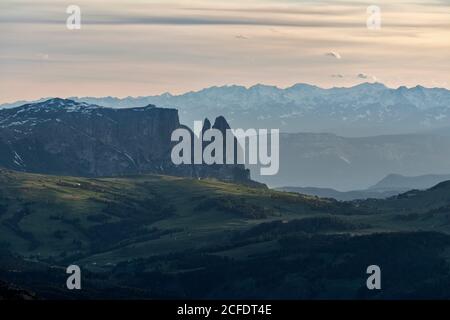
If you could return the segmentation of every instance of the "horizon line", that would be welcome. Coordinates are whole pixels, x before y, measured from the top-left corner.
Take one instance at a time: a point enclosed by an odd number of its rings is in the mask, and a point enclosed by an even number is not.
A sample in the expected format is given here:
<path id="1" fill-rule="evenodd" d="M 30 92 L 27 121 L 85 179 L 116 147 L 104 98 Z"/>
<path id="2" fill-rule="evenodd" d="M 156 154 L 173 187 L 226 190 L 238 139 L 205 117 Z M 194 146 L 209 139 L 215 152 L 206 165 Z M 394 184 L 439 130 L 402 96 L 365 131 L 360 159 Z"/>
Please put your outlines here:
<path id="1" fill-rule="evenodd" d="M 390 87 L 383 83 L 378 81 L 372 82 L 366 81 L 358 84 L 347 86 L 339 86 L 325 87 L 314 84 L 302 82 L 298 82 L 286 87 L 261 83 L 257 83 L 249 86 L 237 84 L 211 85 L 200 89 L 187 91 L 177 94 L 173 94 L 168 91 L 157 94 L 149 95 L 140 95 L 132 96 L 134 95 L 120 96 L 80 96 L 76 95 L 66 96 L 53 96 L 41 97 L 29 100 L 20 100 L 22 99 L 6 102 L 1 102 L 0 106 L 18 103 L 31 103 L 42 100 L 46 100 L 58 98 L 65 99 L 75 99 L 92 98 L 99 99 L 110 98 L 123 100 L 128 98 L 135 99 L 149 97 L 159 97 L 165 95 L 169 95 L 173 97 L 177 97 L 192 93 L 198 93 L 205 90 L 216 88 L 221 88 L 240 87 L 249 90 L 257 86 L 270 87 L 280 90 L 286 90 L 301 85 L 312 87 L 322 90 L 345 89 L 351 89 L 359 86 L 368 85 L 381 85 L 390 90 L 398 90 L 401 88 L 411 89 L 419 87 L 426 89 L 438 89 L 450 91 L 450 88 L 442 87 L 427 87 L 420 84 L 413 86 L 400 85 L 396 88 L 394 87 Z"/>

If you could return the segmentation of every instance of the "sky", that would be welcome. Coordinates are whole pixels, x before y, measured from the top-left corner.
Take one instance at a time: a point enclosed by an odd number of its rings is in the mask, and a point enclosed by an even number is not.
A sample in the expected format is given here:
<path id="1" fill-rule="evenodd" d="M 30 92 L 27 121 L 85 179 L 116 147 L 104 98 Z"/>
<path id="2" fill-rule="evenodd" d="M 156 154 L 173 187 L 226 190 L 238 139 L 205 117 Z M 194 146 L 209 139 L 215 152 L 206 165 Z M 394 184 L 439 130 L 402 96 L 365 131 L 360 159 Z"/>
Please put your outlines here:
<path id="1" fill-rule="evenodd" d="M 422 85 L 428 87 L 450 87 L 450 0 L 345 1 L 233 0 L 157 1 L 141 0 L 0 0 L 0 103 L 37 99 L 42 97 L 99 96 L 143 96 L 166 93 L 179 94 L 207 87 L 236 84 L 250 86 L 258 83 L 287 87 L 297 83 L 307 83 L 325 87 L 351 86 L 363 82 L 381 82 L 391 87 Z M 65 12 L 69 5 L 77 5 L 81 10 L 81 30 L 69 30 L 65 24 L 69 14 Z M 379 20 L 368 10 L 370 5 L 376 5 L 380 10 Z M 380 28 L 367 27 L 367 20 L 380 22 Z"/>

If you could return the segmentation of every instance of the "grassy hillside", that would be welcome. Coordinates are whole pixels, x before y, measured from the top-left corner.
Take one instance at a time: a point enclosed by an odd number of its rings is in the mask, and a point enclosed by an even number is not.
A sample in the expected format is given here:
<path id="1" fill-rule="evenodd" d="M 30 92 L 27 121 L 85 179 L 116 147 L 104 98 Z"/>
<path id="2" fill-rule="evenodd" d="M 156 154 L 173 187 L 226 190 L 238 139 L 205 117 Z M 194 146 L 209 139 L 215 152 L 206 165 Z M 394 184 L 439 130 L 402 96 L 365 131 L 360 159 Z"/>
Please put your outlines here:
<path id="1" fill-rule="evenodd" d="M 250 227 L 260 222 L 283 219 L 290 220 L 305 217 L 317 217 L 340 210 L 344 215 L 356 212 L 352 207 L 329 200 L 320 200 L 312 197 L 281 193 L 265 189 L 257 189 L 210 180 L 199 180 L 152 175 L 121 178 L 95 179 L 50 176 L 12 172 L 3 170 L 0 176 L 0 239 L 3 245 L 24 256 L 30 257 L 37 256 L 41 258 L 51 257 L 57 260 L 75 254 L 79 256 L 120 256 L 122 251 L 126 259 L 129 255 L 146 256 L 174 250 L 182 250 L 186 247 L 196 247 L 206 245 L 216 238 L 225 236 L 228 232 Z"/>
<path id="2" fill-rule="evenodd" d="M 236 298 L 296 298 L 401 297 L 417 297 L 426 292 L 438 297 L 450 297 L 449 275 L 450 229 L 450 186 L 445 183 L 427 191 L 410 193 L 383 201 L 373 200 L 345 203 L 332 200 L 214 181 L 150 175 L 116 178 L 90 179 L 29 174 L 1 170 L 0 178 L 0 280 L 16 283 L 45 297 L 177 298 L 184 297 L 209 298 L 213 297 Z M 371 264 L 379 264 L 386 274 L 386 290 L 370 294 L 365 288 L 365 268 Z M 82 267 L 86 289 L 76 293 L 66 291 L 64 267 L 75 263 Z"/>

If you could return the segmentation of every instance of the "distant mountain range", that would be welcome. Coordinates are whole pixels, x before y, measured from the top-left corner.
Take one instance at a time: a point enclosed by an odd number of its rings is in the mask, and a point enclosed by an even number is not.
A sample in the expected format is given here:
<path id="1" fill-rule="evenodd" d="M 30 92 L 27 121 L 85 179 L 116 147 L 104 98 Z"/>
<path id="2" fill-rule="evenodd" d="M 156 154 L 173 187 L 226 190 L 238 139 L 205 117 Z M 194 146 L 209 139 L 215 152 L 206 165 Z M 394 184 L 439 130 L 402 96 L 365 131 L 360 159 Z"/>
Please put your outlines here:
<path id="1" fill-rule="evenodd" d="M 326 198 L 331 198 L 342 201 L 350 201 L 360 199 L 367 199 L 371 198 L 376 199 L 384 199 L 412 190 L 426 190 L 442 182 L 450 180 L 450 175 L 425 175 L 412 177 L 408 177 L 397 174 L 390 174 L 373 186 L 364 190 L 358 190 L 343 192 L 328 188 L 300 187 L 286 187 L 276 188 L 277 190 L 282 191 L 292 192 Z"/>
<path id="2" fill-rule="evenodd" d="M 394 173 L 410 176 L 426 175 L 432 173 L 443 175 L 450 174 L 450 141 L 449 137 L 431 134 L 418 134 L 390 135 L 356 138 L 348 138 L 330 134 L 299 133 L 295 134 L 280 134 L 280 169 L 277 175 L 271 176 L 259 176 L 259 166 L 249 166 L 253 178 L 274 187 L 294 186 L 300 187 L 332 188 L 340 191 L 363 190 L 368 188 L 388 175 Z"/>
<path id="3" fill-rule="evenodd" d="M 376 191 L 402 190 L 414 190 L 412 189 L 423 190 L 428 189 L 442 182 L 450 180 L 450 174 L 446 175 L 432 175 L 410 176 L 405 176 L 397 174 L 390 174 L 379 182 L 373 186 L 369 188 L 369 190 Z"/>
<path id="4" fill-rule="evenodd" d="M 442 133 L 449 134 L 450 102 L 450 91 L 442 88 L 427 88 L 420 86 L 409 88 L 403 86 L 396 89 L 389 88 L 380 83 L 364 83 L 353 87 L 325 89 L 306 84 L 297 84 L 284 90 L 274 86 L 258 85 L 248 88 L 238 85 L 206 88 L 197 92 L 191 92 L 179 95 L 165 94 L 155 96 L 118 98 L 110 97 L 99 98 L 91 97 L 74 97 L 70 99 L 113 108 L 128 108 L 152 104 L 162 107 L 177 108 L 180 112 L 180 120 L 191 127 L 193 120 L 201 120 L 205 117 L 213 118 L 219 115 L 224 115 L 233 127 L 250 128 L 278 128 L 283 132 L 328 132 L 348 136 L 361 136 L 385 134 L 398 134 L 439 129 Z M 21 105 L 24 101 L 0 106 L 9 107 Z"/>
<path id="5" fill-rule="evenodd" d="M 0 110 L 0 166 L 9 169 L 28 172 L 93 177 L 127 175 L 150 173 L 192 177 L 212 177 L 224 180 L 252 183 L 249 178 L 249 173 L 243 165 L 224 165 L 220 166 L 194 165 L 174 165 L 170 157 L 172 147 L 171 134 L 175 129 L 185 127 L 180 124 L 177 110 L 158 108 L 151 105 L 141 108 L 118 109 L 106 108 L 96 105 L 55 98 L 44 102 L 29 104 L 14 108 Z M 227 129 L 228 125 L 223 117 L 218 117 L 212 127 L 221 130 Z"/>

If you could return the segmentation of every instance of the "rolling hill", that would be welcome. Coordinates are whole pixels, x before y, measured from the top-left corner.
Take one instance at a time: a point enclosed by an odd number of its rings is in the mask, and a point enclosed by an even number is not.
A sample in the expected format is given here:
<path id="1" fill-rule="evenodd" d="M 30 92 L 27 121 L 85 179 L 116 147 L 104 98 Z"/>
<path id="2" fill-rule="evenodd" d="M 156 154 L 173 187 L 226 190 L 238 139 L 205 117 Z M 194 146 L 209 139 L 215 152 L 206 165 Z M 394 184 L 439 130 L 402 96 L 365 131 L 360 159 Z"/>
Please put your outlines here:
<path id="1" fill-rule="evenodd" d="M 343 192 L 330 188 L 299 187 L 283 187 L 279 188 L 275 188 L 275 190 L 298 193 L 303 194 L 325 198 L 330 198 L 335 199 L 341 201 L 349 201 L 356 200 L 373 198 L 378 199 L 384 199 L 398 194 L 406 191 L 409 189 L 398 189 L 386 191 L 368 190 L 356 190 Z"/>
<path id="2" fill-rule="evenodd" d="M 333 298 L 389 298 L 450 297 L 450 271 L 448 250 L 450 246 L 450 211 L 450 186 L 446 182 L 426 191 L 408 193 L 386 200 L 343 202 L 222 182 L 215 180 L 149 175 L 94 179 L 33 174 L 0 170 L 0 279 L 36 293 L 39 297 L 68 299 L 79 298 L 155 298 L 291 298 L 310 299 Z M 365 289 L 365 268 L 371 264 L 379 264 L 383 271 L 384 291 L 370 292 Z M 65 290 L 65 268 L 71 264 L 79 264 L 83 271 L 83 290 L 76 292 Z"/>

